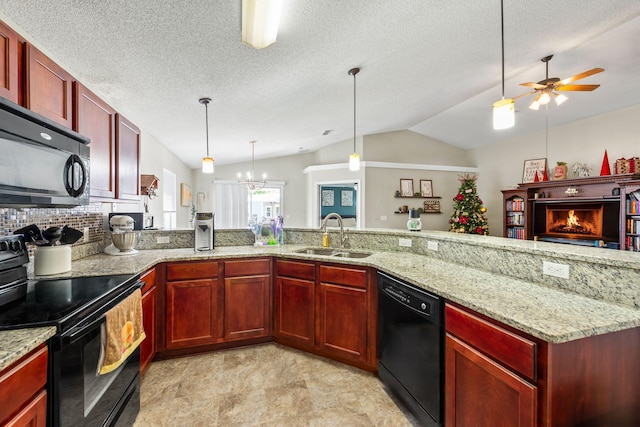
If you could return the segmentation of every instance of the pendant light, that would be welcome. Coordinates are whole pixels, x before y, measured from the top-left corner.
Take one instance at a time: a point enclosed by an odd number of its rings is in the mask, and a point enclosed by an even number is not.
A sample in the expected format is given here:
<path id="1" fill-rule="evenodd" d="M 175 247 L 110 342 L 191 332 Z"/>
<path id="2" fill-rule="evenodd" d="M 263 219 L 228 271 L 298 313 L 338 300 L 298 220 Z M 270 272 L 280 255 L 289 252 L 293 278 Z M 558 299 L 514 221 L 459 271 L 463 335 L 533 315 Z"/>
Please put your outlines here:
<path id="1" fill-rule="evenodd" d="M 202 98 L 198 100 L 200 103 L 205 105 L 206 125 L 206 157 L 203 157 L 202 162 L 202 172 L 205 173 L 210 174 L 214 173 L 214 159 L 209 156 L 209 138 L 208 115 L 208 105 L 212 98 Z"/>
<path id="2" fill-rule="evenodd" d="M 354 131 L 353 140 L 353 152 L 349 158 L 349 171 L 360 171 L 360 157 L 356 150 L 356 74 L 358 74 L 360 70 L 359 68 L 353 68 L 348 71 L 348 74 L 353 76 L 354 80 L 354 116 L 354 120 L 353 133 Z"/>
<path id="3" fill-rule="evenodd" d="M 262 176 L 262 180 L 255 180 L 255 155 L 254 157 L 255 150 L 255 145 L 257 141 L 249 141 L 252 146 L 252 171 L 246 173 L 247 179 L 245 180 L 241 180 L 242 174 L 240 173 L 237 174 L 238 179 L 238 183 L 247 186 L 249 190 L 254 190 L 263 188 L 267 183 L 266 178 L 267 176 L 265 172 Z"/>
<path id="4" fill-rule="evenodd" d="M 506 100 L 504 96 L 505 92 L 505 83 L 504 70 L 505 66 L 504 53 L 504 23 L 503 0 L 501 0 L 501 39 L 502 61 L 502 99 L 493 104 L 493 128 L 497 130 L 509 128 L 513 127 L 515 122 L 515 103 L 514 98 L 507 98 Z"/>

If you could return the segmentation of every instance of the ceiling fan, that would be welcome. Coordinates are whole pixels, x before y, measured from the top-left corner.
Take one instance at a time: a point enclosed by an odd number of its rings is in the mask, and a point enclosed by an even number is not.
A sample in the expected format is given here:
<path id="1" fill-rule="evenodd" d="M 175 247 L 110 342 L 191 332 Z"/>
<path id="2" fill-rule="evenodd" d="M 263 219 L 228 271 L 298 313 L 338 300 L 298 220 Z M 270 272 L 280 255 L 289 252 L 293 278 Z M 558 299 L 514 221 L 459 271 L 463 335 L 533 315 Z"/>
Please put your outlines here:
<path id="1" fill-rule="evenodd" d="M 600 84 L 569 84 L 575 81 L 604 71 L 604 68 L 595 68 L 575 75 L 562 80 L 556 77 L 549 78 L 548 67 L 553 55 L 549 55 L 540 60 L 546 64 L 546 78 L 536 83 L 532 82 L 521 83 L 520 85 L 533 88 L 533 91 L 517 96 L 514 99 L 533 94 L 537 94 L 534 100 L 529 107 L 534 110 L 538 110 L 540 105 L 547 105 L 553 97 L 557 105 L 559 105 L 568 99 L 565 95 L 557 93 L 556 91 L 592 91 L 598 88 Z"/>

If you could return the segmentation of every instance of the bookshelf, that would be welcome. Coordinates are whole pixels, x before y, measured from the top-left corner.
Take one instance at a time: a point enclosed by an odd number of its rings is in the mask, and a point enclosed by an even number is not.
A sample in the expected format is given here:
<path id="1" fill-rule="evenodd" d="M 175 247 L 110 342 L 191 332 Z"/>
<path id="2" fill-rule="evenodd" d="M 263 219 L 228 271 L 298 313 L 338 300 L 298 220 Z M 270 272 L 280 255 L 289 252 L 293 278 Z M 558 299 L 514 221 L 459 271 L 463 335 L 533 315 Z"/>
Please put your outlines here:
<path id="1" fill-rule="evenodd" d="M 625 237 L 621 241 L 621 249 L 636 252 L 640 252 L 640 180 L 633 180 L 621 184 L 621 197 L 624 209 L 621 209 L 621 225 L 620 234 Z"/>
<path id="2" fill-rule="evenodd" d="M 524 240 L 528 238 L 527 215 L 527 202 L 528 204 L 527 192 L 522 190 L 503 190 L 503 203 L 504 219 L 503 236 L 509 238 L 520 239 Z"/>

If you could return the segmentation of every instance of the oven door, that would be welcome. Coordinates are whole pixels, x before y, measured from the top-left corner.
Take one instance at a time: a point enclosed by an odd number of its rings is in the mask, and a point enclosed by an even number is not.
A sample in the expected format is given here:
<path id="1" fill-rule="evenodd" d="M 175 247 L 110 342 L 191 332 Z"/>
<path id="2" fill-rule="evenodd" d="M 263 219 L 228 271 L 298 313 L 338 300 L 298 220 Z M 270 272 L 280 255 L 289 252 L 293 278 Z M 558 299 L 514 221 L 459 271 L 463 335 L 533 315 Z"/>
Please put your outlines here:
<path id="1" fill-rule="evenodd" d="M 139 377 L 140 355 L 138 347 L 121 366 L 110 373 L 103 375 L 98 374 L 101 340 L 100 328 L 104 321 L 104 316 L 85 326 L 73 329 L 53 339 L 57 341 L 52 354 L 50 391 L 52 395 L 50 408 L 51 418 L 50 426 L 62 426 L 66 427 L 89 426 L 132 425 L 139 410 Z"/>

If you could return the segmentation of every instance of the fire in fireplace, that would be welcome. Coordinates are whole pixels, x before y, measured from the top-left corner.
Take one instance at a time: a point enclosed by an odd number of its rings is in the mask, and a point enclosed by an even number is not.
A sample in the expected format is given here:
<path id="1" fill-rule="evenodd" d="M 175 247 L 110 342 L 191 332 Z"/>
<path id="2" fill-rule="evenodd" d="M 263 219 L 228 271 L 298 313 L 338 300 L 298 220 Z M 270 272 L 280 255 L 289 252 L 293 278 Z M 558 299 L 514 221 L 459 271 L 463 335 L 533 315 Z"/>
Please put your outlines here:
<path id="1" fill-rule="evenodd" d="M 597 201 L 592 200 L 584 201 L 569 201 L 557 199 L 553 201 L 537 200 L 534 204 L 533 233 L 538 239 L 557 242 L 584 245 L 593 245 L 597 240 L 615 244 L 618 240 L 619 232 L 619 203 L 610 203 L 601 199 Z"/>
<path id="2" fill-rule="evenodd" d="M 585 208 L 578 208 L 572 209 L 560 207 L 560 208 L 547 205 L 547 223 L 546 234 L 579 235 L 597 238 L 602 236 L 602 205 Z"/>

